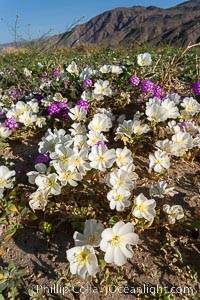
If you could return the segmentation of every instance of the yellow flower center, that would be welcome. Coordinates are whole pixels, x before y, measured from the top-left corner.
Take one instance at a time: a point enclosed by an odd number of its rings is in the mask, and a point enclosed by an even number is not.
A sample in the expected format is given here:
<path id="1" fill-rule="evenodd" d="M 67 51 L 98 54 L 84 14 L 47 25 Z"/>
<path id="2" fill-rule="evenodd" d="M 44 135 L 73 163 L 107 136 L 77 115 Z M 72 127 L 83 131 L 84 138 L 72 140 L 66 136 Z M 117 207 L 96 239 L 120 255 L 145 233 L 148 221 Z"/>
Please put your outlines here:
<path id="1" fill-rule="evenodd" d="M 98 158 L 98 162 L 102 163 L 105 162 L 105 158 L 101 155 L 99 155 Z"/>
<path id="2" fill-rule="evenodd" d="M 137 206 L 139 207 L 137 207 L 140 212 L 144 212 L 146 209 L 146 205 L 143 203 L 142 203 Z"/>
<path id="3" fill-rule="evenodd" d="M 111 244 L 114 246 L 118 246 L 119 245 L 121 240 L 120 236 L 116 235 L 114 236 L 113 237 L 111 241 Z"/>
<path id="4" fill-rule="evenodd" d="M 0 185 L 3 189 L 6 183 L 5 179 L 1 178 L 0 179 Z"/>
<path id="5" fill-rule="evenodd" d="M 122 195 L 118 194 L 115 196 L 115 200 L 118 201 L 122 201 Z"/>
<path id="6" fill-rule="evenodd" d="M 89 258 L 89 253 L 85 251 L 81 251 L 77 257 L 78 262 L 81 264 L 86 264 Z"/>
<path id="7" fill-rule="evenodd" d="M 55 185 L 55 179 L 48 179 L 48 186 L 50 187 L 54 187 Z"/>
<path id="8" fill-rule="evenodd" d="M 94 244 L 96 241 L 97 243 L 98 237 L 97 233 L 93 233 L 95 234 L 91 234 L 88 238 L 88 242 L 91 244 Z"/>

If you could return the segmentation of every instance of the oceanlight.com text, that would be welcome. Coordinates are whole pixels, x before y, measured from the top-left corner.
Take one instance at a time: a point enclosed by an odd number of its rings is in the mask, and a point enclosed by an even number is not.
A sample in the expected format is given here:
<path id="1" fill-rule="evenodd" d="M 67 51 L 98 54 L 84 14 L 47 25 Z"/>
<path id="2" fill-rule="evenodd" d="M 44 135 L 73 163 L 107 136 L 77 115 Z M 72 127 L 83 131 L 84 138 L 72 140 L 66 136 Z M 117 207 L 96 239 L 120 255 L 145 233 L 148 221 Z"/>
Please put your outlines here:
<path id="1" fill-rule="evenodd" d="M 63 286 L 57 284 L 49 285 L 43 284 L 45 285 L 35 285 L 32 289 L 37 293 L 42 292 L 46 294 L 58 294 L 65 295 L 69 293 L 82 294 L 92 294 L 90 293 L 96 294 L 100 293 L 101 294 L 109 293 L 114 294 L 114 293 L 123 294 L 129 294 L 138 295 L 142 294 L 145 295 L 149 295 L 156 294 L 162 292 L 167 292 L 171 294 L 180 295 L 193 295 L 197 292 L 194 288 L 187 286 L 167 286 L 153 285 L 145 284 L 138 286 L 124 286 L 120 287 L 115 285 L 109 286 L 107 290 L 103 287 L 95 287 L 89 284 L 80 286 L 72 285 Z"/>

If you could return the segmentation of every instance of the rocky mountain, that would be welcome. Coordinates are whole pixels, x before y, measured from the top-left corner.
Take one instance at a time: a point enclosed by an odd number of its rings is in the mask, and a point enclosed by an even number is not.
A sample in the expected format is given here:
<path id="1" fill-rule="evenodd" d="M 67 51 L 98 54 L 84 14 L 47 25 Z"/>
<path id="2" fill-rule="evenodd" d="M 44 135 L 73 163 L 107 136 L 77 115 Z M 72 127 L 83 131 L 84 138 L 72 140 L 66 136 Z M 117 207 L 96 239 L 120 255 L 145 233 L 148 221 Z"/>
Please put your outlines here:
<path id="1" fill-rule="evenodd" d="M 192 43 L 196 43 L 200 42 L 200 0 L 191 0 L 170 8 L 168 9 L 164 9 L 153 6 L 146 7 L 140 6 L 135 6 L 128 8 L 117 8 L 103 13 L 93 18 L 89 21 L 80 25 L 76 25 L 71 31 L 52 37 L 56 45 L 71 46 L 85 44 L 102 44 L 108 46 L 114 46 L 134 44 L 136 43 L 140 44 L 144 42 L 148 43 L 152 43 L 156 45 L 169 43 L 175 45 L 179 45 L 183 46 Z"/>

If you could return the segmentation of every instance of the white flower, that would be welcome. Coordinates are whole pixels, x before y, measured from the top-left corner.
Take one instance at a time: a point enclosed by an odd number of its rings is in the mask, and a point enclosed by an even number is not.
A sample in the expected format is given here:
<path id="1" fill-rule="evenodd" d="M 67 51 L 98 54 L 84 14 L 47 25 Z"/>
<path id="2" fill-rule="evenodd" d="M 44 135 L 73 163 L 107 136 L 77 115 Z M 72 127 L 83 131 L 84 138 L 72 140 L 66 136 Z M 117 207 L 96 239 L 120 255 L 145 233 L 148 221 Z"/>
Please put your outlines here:
<path id="1" fill-rule="evenodd" d="M 56 164 L 64 166 L 66 169 L 69 164 L 70 164 L 70 161 L 71 157 L 76 153 L 72 149 L 61 144 L 57 144 L 56 146 L 55 144 L 55 152 L 52 152 L 50 155 L 50 157 L 52 160 L 51 164 L 55 166 Z"/>
<path id="2" fill-rule="evenodd" d="M 144 54 L 139 54 L 137 57 L 137 62 L 139 66 L 147 66 L 151 65 L 152 61 L 151 56 L 149 53 L 142 53 Z"/>
<path id="3" fill-rule="evenodd" d="M 27 68 L 25 67 L 23 70 L 23 72 L 26 77 L 30 77 L 32 73 L 32 71 L 31 71 Z"/>
<path id="4" fill-rule="evenodd" d="M 94 90 L 94 94 L 107 96 L 112 95 L 112 91 L 110 87 L 109 86 L 109 81 L 107 80 L 104 81 L 100 79 L 94 84 L 95 89 Z"/>
<path id="5" fill-rule="evenodd" d="M 21 115 L 19 117 L 19 122 L 23 123 L 26 127 L 32 126 L 37 120 L 37 115 L 32 114 L 32 113 L 33 112 L 27 111 L 25 112 Z"/>
<path id="6" fill-rule="evenodd" d="M 42 174 L 46 173 L 47 169 L 45 164 L 41 163 L 39 163 L 35 165 L 35 169 L 38 171 L 31 171 L 27 173 L 29 183 L 34 184 L 35 184 L 35 180 L 37 176 L 41 173 L 44 173 Z"/>
<path id="7" fill-rule="evenodd" d="M 90 245 L 94 247 L 98 247 L 100 244 L 101 238 L 101 234 L 104 229 L 104 226 L 100 223 L 96 222 L 98 221 L 94 219 L 89 219 L 91 220 L 87 220 L 85 223 L 83 234 L 79 233 L 80 232 L 75 232 L 73 236 L 75 242 L 75 246 L 77 246 Z"/>
<path id="8" fill-rule="evenodd" d="M 70 126 L 72 127 L 68 130 L 70 131 L 72 136 L 81 135 L 86 133 L 86 127 L 80 123 L 74 123 Z"/>
<path id="9" fill-rule="evenodd" d="M 147 199 L 142 193 L 138 195 L 135 200 L 135 206 L 132 212 L 133 215 L 137 218 L 144 218 L 149 221 L 153 219 L 156 215 L 155 206 L 156 208 L 156 203 L 154 199 Z"/>
<path id="10" fill-rule="evenodd" d="M 9 135 L 10 137 L 10 135 L 12 131 L 11 131 L 6 127 L 2 124 L 0 124 L 0 137 L 3 138 L 7 138 Z"/>
<path id="11" fill-rule="evenodd" d="M 115 74 L 119 74 L 123 73 L 123 71 L 122 67 L 114 65 L 109 66 L 111 67 L 111 73 Z"/>
<path id="12" fill-rule="evenodd" d="M 148 132 L 150 129 L 150 127 L 146 124 L 142 124 L 140 120 L 134 120 L 133 123 L 132 127 L 133 129 L 133 133 L 137 135 L 141 135 Z"/>
<path id="13" fill-rule="evenodd" d="M 86 246 L 80 246 L 74 247 L 66 251 L 68 261 L 70 262 L 70 272 L 73 274 L 77 274 L 81 279 L 85 280 L 90 276 L 94 276 L 98 271 L 98 263 L 96 255 L 93 247 L 89 245 L 84 245 Z"/>
<path id="14" fill-rule="evenodd" d="M 127 260 L 127 258 L 132 258 L 133 256 L 133 251 L 131 246 L 137 244 L 139 239 L 138 235 L 134 232 L 134 226 L 130 222 L 125 224 L 124 222 L 120 221 L 115 224 L 112 228 L 108 228 L 103 231 L 102 234 L 102 239 L 100 245 L 101 250 L 105 252 L 105 255 L 104 260 L 108 263 L 114 263 L 118 266 L 121 266 L 125 264 Z"/>
<path id="15" fill-rule="evenodd" d="M 118 211 L 123 211 L 125 208 L 126 207 L 130 206 L 130 202 L 128 199 L 130 198 L 131 194 L 129 190 L 123 188 L 123 187 L 119 187 L 116 189 L 114 189 L 109 192 L 108 191 L 107 198 L 110 202 L 110 207 L 113 211 L 115 209 Z"/>
<path id="16" fill-rule="evenodd" d="M 149 163 L 150 172 L 152 168 L 153 168 L 155 172 L 161 173 L 162 172 L 166 169 L 169 169 L 170 165 L 170 159 L 167 153 L 157 150 L 159 151 L 155 151 L 154 156 L 153 154 L 149 154 L 150 164 Z"/>
<path id="17" fill-rule="evenodd" d="M 29 204 L 33 211 L 38 210 L 44 210 L 47 204 L 48 197 L 48 193 L 44 190 L 37 190 L 37 191 L 31 194 L 30 197 Z"/>
<path id="18" fill-rule="evenodd" d="M 103 134 L 96 131 L 90 130 L 88 134 L 87 135 L 88 138 L 87 143 L 90 146 L 92 146 L 97 144 L 97 142 L 106 142 L 108 141 L 104 135 Z"/>
<path id="19" fill-rule="evenodd" d="M 77 181 L 81 181 L 82 180 L 82 176 L 79 171 L 74 170 L 74 165 L 72 170 L 67 169 L 65 165 L 59 164 L 61 165 L 56 165 L 54 166 L 58 174 L 58 178 L 61 183 L 62 186 L 66 186 L 68 184 L 72 186 L 76 186 L 78 185 Z"/>
<path id="20" fill-rule="evenodd" d="M 6 188 L 11 189 L 13 187 L 13 183 L 15 179 L 16 178 L 12 178 L 15 176 L 16 172 L 14 171 L 10 171 L 8 167 L 6 166 L 0 166 L 0 194 L 2 195 L 5 187 Z"/>
<path id="21" fill-rule="evenodd" d="M 145 114 L 147 115 L 147 119 L 150 121 L 152 121 L 156 122 L 156 123 L 165 121 L 167 118 L 166 112 L 165 108 L 157 104 L 152 104 L 154 105 L 148 105 L 146 108 Z"/>
<path id="22" fill-rule="evenodd" d="M 157 149 L 163 152 L 170 153 L 170 143 L 169 139 L 164 139 L 166 140 L 158 140 L 155 144 Z"/>
<path id="23" fill-rule="evenodd" d="M 191 116 L 193 116 L 200 111 L 200 104 L 192 97 L 188 97 L 184 98 L 184 99 L 181 104 L 182 107 L 185 108 L 185 112 Z"/>
<path id="24" fill-rule="evenodd" d="M 73 60 L 69 66 L 68 64 L 68 67 L 66 69 L 68 72 L 72 74 L 79 75 L 79 73 L 77 65 Z"/>
<path id="25" fill-rule="evenodd" d="M 170 146 L 170 150 L 171 154 L 179 157 L 180 156 L 184 155 L 187 150 L 193 148 L 193 139 L 189 133 L 185 132 L 176 132 L 172 137 L 172 142 Z"/>
<path id="26" fill-rule="evenodd" d="M 97 113 L 99 114 L 95 114 L 91 122 L 89 123 L 88 128 L 90 130 L 99 132 L 103 131 L 104 132 L 110 131 L 108 130 L 112 127 L 112 123 L 110 118 L 105 114 Z"/>
<path id="27" fill-rule="evenodd" d="M 124 120 L 122 124 L 119 124 L 118 129 L 117 127 L 116 134 L 119 135 L 124 135 L 128 137 L 132 137 L 130 136 L 132 135 L 134 131 L 133 126 L 133 121 L 131 120 Z"/>
<path id="28" fill-rule="evenodd" d="M 125 165 L 127 165 L 131 163 L 132 163 L 133 160 L 131 151 L 125 147 L 123 149 L 119 148 L 116 149 L 116 163 L 119 168 Z"/>
<path id="29" fill-rule="evenodd" d="M 53 174 L 45 175 L 41 175 L 39 174 L 35 179 L 35 183 L 39 188 L 39 190 L 43 190 L 50 194 L 57 195 L 59 195 L 61 192 L 61 187 L 57 182 L 58 177 L 56 173 L 51 173 Z"/>
<path id="30" fill-rule="evenodd" d="M 70 118 L 74 121 L 74 120 L 81 121 L 85 119 L 86 117 L 87 111 L 82 107 L 78 105 L 74 106 L 76 107 L 70 109 L 68 114 Z"/>
<path id="31" fill-rule="evenodd" d="M 161 198 L 164 198 L 164 195 L 169 195 L 173 197 L 176 194 L 178 194 L 178 192 L 174 191 L 174 187 L 171 187 L 167 188 L 167 183 L 165 181 L 162 181 L 158 182 L 156 186 L 151 186 L 150 189 L 149 193 L 151 197 L 154 196 Z"/>
<path id="32" fill-rule="evenodd" d="M 179 109 L 178 108 L 174 102 L 169 99 L 166 99 L 161 102 L 162 110 L 164 107 L 165 111 L 165 118 L 168 119 L 175 119 L 180 117 Z"/>
<path id="33" fill-rule="evenodd" d="M 172 205 L 170 208 L 170 205 L 166 204 L 164 205 L 163 206 L 163 211 L 168 214 L 168 220 L 170 224 L 174 224 L 176 220 L 178 220 L 184 217 L 184 213 L 183 209 L 181 205 Z"/>
<path id="34" fill-rule="evenodd" d="M 104 74 L 112 72 L 111 71 L 111 66 L 109 65 L 103 65 L 99 70 L 100 72 Z"/>
<path id="35" fill-rule="evenodd" d="M 88 161 L 88 149 L 83 147 L 80 151 L 77 150 L 71 158 L 69 166 L 69 170 L 76 168 L 82 175 L 84 175 L 91 169 L 90 165 Z"/>
<path id="36" fill-rule="evenodd" d="M 35 123 L 37 127 L 38 126 L 40 128 L 42 128 L 45 124 L 46 126 L 46 118 L 44 117 L 38 117 Z"/>
<path id="37" fill-rule="evenodd" d="M 128 172 L 125 170 L 123 170 L 122 168 L 113 171 L 108 174 L 106 182 L 108 186 L 109 186 L 113 189 L 116 189 L 121 186 L 122 187 L 125 189 L 132 190 L 133 190 L 134 186 L 133 181 L 129 176 Z"/>
<path id="38" fill-rule="evenodd" d="M 95 169 L 97 169 L 104 172 L 108 168 L 110 168 L 113 164 L 116 158 L 115 150 L 113 149 L 108 150 L 108 149 L 106 146 L 102 145 L 96 145 L 92 147 L 91 152 L 88 157 L 91 162 L 90 161 L 90 166 Z"/>

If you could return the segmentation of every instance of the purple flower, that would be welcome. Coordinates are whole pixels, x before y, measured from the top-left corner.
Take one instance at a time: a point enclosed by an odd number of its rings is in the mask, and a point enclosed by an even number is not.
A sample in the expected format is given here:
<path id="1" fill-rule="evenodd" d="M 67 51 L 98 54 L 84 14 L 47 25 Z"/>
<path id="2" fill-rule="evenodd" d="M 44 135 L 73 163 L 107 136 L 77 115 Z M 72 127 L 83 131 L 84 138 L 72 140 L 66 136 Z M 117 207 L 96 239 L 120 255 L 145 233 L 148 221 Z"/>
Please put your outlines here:
<path id="1" fill-rule="evenodd" d="M 106 146 L 106 145 L 103 141 L 99 141 L 95 144 L 98 146 L 102 145 Z"/>
<path id="2" fill-rule="evenodd" d="M 53 103 L 48 107 L 47 111 L 50 116 L 52 116 L 56 117 L 65 122 L 67 122 L 68 112 L 68 107 L 67 103 L 63 102 L 58 102 L 58 101 L 54 103 Z"/>
<path id="3" fill-rule="evenodd" d="M 21 95 L 20 94 L 17 90 L 11 89 L 10 91 L 9 89 L 9 94 L 12 95 L 13 98 L 17 98 Z"/>
<path id="4" fill-rule="evenodd" d="M 200 95 L 200 81 L 198 81 L 192 84 L 192 89 L 195 95 Z"/>
<path id="5" fill-rule="evenodd" d="M 17 123 L 15 118 L 13 117 L 9 118 L 7 118 L 4 122 L 4 126 L 8 128 L 9 130 L 13 130 L 17 128 L 18 128 L 18 123 Z"/>
<path id="6" fill-rule="evenodd" d="M 36 158 L 35 160 L 35 164 L 44 163 L 44 164 L 48 163 L 50 159 L 48 154 L 39 154 Z"/>
<path id="7" fill-rule="evenodd" d="M 55 115 L 59 114 L 60 112 L 60 107 L 56 104 L 58 103 L 52 103 L 48 108 L 47 110 L 48 114 L 52 116 Z"/>
<path id="8" fill-rule="evenodd" d="M 186 126 L 187 128 L 188 123 L 185 121 L 183 121 L 178 124 L 181 130 L 181 131 L 185 131 Z"/>
<path id="9" fill-rule="evenodd" d="M 91 87 L 93 83 L 91 79 L 89 78 L 88 78 L 84 80 L 83 85 L 85 88 Z"/>
<path id="10" fill-rule="evenodd" d="M 5 113 L 4 112 L 0 112 L 0 118 L 5 116 Z"/>
<path id="11" fill-rule="evenodd" d="M 58 70 L 54 70 L 53 72 L 53 76 L 57 78 L 58 76 L 59 78 L 60 72 Z"/>
<path id="12" fill-rule="evenodd" d="M 40 76 L 40 78 L 44 78 L 48 76 L 47 73 L 41 73 Z"/>
<path id="13" fill-rule="evenodd" d="M 142 92 L 147 93 L 153 92 L 153 87 L 154 87 L 153 83 L 149 80 L 144 80 L 144 81 L 140 83 L 140 84 L 142 91 Z"/>
<path id="14" fill-rule="evenodd" d="M 155 85 L 153 86 L 153 90 L 154 94 L 153 97 L 157 97 L 157 98 L 161 99 L 162 91 L 162 87 L 159 85 Z"/>
<path id="15" fill-rule="evenodd" d="M 77 103 L 77 105 L 83 108 L 87 111 L 89 108 L 89 104 L 86 100 L 80 99 Z"/>
<path id="16" fill-rule="evenodd" d="M 138 86 L 140 82 L 140 79 L 136 76 L 132 76 L 131 75 L 130 80 L 131 85 L 136 86 Z"/>

